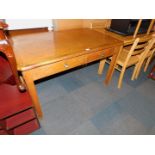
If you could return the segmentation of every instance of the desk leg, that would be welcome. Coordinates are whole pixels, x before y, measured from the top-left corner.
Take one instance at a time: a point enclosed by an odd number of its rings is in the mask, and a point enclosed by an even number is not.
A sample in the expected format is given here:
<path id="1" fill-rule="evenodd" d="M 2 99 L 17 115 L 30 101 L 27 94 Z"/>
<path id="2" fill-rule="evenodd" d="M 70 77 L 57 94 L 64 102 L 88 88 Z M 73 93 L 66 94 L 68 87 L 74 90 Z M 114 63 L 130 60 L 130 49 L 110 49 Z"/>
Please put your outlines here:
<path id="1" fill-rule="evenodd" d="M 110 82 L 112 78 L 113 73 L 115 68 L 117 57 L 118 59 L 119 54 L 123 47 L 121 46 L 122 47 L 118 46 L 120 47 L 116 47 L 114 53 L 116 53 L 112 56 L 112 60 L 111 60 L 109 68 L 107 73 L 106 78 L 104 82 L 107 86 Z"/>
<path id="2" fill-rule="evenodd" d="M 31 72 L 29 71 L 25 71 L 24 73 L 23 71 L 23 75 L 26 85 L 26 86 L 28 90 L 28 92 L 29 92 L 33 102 L 33 104 L 36 110 L 37 114 L 39 118 L 42 118 L 43 115 L 40 103 L 38 97 L 34 82 L 33 77 L 32 79 Z"/>

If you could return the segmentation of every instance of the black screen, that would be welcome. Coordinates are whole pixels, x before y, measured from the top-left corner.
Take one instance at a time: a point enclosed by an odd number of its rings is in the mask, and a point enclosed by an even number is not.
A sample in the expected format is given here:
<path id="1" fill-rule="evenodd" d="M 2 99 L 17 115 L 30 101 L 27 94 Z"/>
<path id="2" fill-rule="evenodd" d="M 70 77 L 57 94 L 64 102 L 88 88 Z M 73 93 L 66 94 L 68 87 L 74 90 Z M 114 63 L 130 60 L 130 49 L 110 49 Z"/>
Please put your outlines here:
<path id="1" fill-rule="evenodd" d="M 110 28 L 108 29 L 111 31 L 124 35 L 132 35 L 134 32 L 136 28 L 138 21 L 138 19 L 112 19 Z M 143 19 L 140 27 L 138 33 L 146 33 L 151 21 L 151 19 Z"/>

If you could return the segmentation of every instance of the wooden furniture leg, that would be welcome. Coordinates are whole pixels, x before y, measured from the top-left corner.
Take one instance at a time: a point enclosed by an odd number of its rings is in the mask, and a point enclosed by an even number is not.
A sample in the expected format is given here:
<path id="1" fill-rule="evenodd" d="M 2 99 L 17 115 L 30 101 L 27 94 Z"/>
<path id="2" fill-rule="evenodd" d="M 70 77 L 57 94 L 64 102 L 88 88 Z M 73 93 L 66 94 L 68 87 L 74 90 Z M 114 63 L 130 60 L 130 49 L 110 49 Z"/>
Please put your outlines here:
<path id="1" fill-rule="evenodd" d="M 137 71 L 135 77 L 135 79 L 137 79 L 140 73 L 143 63 L 143 61 L 142 61 L 138 64 Z"/>
<path id="2" fill-rule="evenodd" d="M 136 76 L 135 78 L 137 72 L 138 66 L 138 64 L 136 64 L 132 75 L 131 80 L 135 80 Z"/>
<path id="3" fill-rule="evenodd" d="M 151 58 L 152 60 L 153 55 L 152 55 L 148 58 L 147 58 L 146 62 L 144 64 L 144 71 L 145 73 L 147 69 L 149 64 L 150 64 Z M 137 79 L 140 73 L 143 63 L 140 63 L 137 70 L 135 78 Z"/>
<path id="4" fill-rule="evenodd" d="M 122 84 L 122 82 L 126 68 L 127 67 L 123 67 L 121 71 L 118 83 L 118 88 L 121 88 Z"/>
<path id="5" fill-rule="evenodd" d="M 148 58 L 145 64 L 144 69 L 144 71 L 145 73 L 151 60 L 151 56 L 150 58 Z"/>
<path id="6" fill-rule="evenodd" d="M 113 73 L 115 69 L 116 61 L 118 57 L 121 50 L 122 50 L 123 46 L 119 47 L 117 47 L 115 48 L 115 52 L 113 53 L 117 53 L 112 56 L 112 60 L 111 60 L 109 68 L 107 73 L 106 78 L 104 82 L 107 86 L 110 82 L 112 78 Z"/>
<path id="7" fill-rule="evenodd" d="M 150 63 L 152 58 L 153 58 L 153 53 L 147 60 L 144 67 L 144 72 L 146 72 L 148 67 Z"/>
<path id="8" fill-rule="evenodd" d="M 31 96 L 33 103 L 34 107 L 36 110 L 38 117 L 41 118 L 43 117 L 43 115 L 41 107 L 37 93 L 35 86 L 34 81 L 31 75 L 31 72 L 29 71 L 25 71 L 24 73 L 23 71 L 23 76 L 26 84 L 27 90 L 28 88 L 29 93 Z"/>
<path id="9" fill-rule="evenodd" d="M 100 60 L 99 68 L 98 71 L 98 75 L 101 75 L 103 71 L 105 65 L 106 59 L 102 59 L 104 60 Z"/>

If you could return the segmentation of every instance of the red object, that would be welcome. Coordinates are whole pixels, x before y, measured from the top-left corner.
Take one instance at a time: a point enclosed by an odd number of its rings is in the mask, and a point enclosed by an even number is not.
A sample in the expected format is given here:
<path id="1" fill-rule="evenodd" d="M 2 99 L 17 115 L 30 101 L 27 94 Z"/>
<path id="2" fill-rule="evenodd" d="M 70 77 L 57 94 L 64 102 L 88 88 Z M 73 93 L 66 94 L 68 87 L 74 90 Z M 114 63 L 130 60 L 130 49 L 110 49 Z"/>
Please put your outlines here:
<path id="1" fill-rule="evenodd" d="M 21 93 L 17 87 L 17 86 L 13 75 L 9 64 L 7 60 L 4 56 L 0 54 L 0 135 L 11 134 L 28 134 L 38 129 L 40 125 L 39 124 L 38 120 L 32 105 L 32 101 L 30 96 L 28 92 L 26 91 Z"/>
<path id="2" fill-rule="evenodd" d="M 34 119 L 36 116 L 33 109 L 32 108 L 25 111 L 19 113 L 11 117 L 7 118 L 2 121 L 1 122 L 1 126 L 5 127 L 7 130 L 11 129 L 30 120 Z"/>
<path id="3" fill-rule="evenodd" d="M 26 92 L 21 92 L 18 90 L 16 85 L 14 86 L 13 86 L 6 84 L 1 84 L 0 87 L 0 119 L 2 119 L 9 116 L 14 114 L 15 113 L 22 111 L 31 107 L 32 107 L 32 102 L 30 97 L 28 93 Z"/>
<path id="4" fill-rule="evenodd" d="M 13 76 L 12 72 L 10 68 L 10 66 L 7 60 L 4 55 L 0 54 L 0 84 L 3 83 L 7 83 L 13 85 L 17 84 L 15 82 L 15 80 Z"/>
<path id="5" fill-rule="evenodd" d="M 24 124 L 9 131 L 9 134 L 19 135 L 23 135 L 31 133 L 39 128 L 39 124 L 37 119 L 35 119 L 33 120 L 28 122 Z"/>
<path id="6" fill-rule="evenodd" d="M 9 73 L 11 72 L 12 75 L 11 80 L 11 82 L 13 77 L 16 84 L 21 91 L 24 91 L 25 90 L 25 86 L 24 85 L 21 81 L 18 74 L 17 69 L 17 65 L 15 57 L 12 46 L 9 39 L 8 39 L 6 34 L 4 28 L 6 28 L 8 25 L 1 21 L 0 24 L 0 57 L 1 55 L 5 56 L 6 60 L 8 61 L 8 65 L 10 66 L 9 70 L 3 70 L 2 69 L 2 73 L 4 71 L 5 73 L 4 75 L 2 74 L 1 73 L 2 77 L 7 74 L 6 73 L 6 72 Z M 9 76 L 6 80 L 6 83 L 10 82 L 10 78 Z M 7 68 L 5 67 L 7 66 L 3 65 L 4 68 Z"/>
<path id="7" fill-rule="evenodd" d="M 0 21 L 0 28 L 7 28 L 8 26 L 9 25 L 5 23 Z"/>
<path id="8" fill-rule="evenodd" d="M 151 71 L 148 77 L 149 78 L 151 78 L 155 80 L 155 66 L 154 66 Z"/>
<path id="9" fill-rule="evenodd" d="M 39 123 L 38 121 L 35 113 L 32 106 L 32 102 L 30 97 L 28 93 L 26 92 L 21 92 L 18 90 L 16 85 L 14 86 L 13 86 L 6 84 L 1 84 L 0 87 L 0 124 L 3 130 L 1 130 L 0 134 L 28 134 L 38 129 L 39 127 Z M 34 119 L 37 121 L 31 123 L 32 119 Z"/>
<path id="10" fill-rule="evenodd" d="M 0 130 L 0 135 L 8 135 L 8 133 L 4 130 Z"/>

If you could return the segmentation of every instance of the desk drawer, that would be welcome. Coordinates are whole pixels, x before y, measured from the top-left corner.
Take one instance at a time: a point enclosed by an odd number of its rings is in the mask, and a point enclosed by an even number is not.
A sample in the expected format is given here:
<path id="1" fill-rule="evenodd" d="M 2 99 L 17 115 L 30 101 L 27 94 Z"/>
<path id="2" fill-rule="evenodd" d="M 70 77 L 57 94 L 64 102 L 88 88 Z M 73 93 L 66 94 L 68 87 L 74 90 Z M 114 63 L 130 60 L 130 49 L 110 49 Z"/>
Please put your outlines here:
<path id="1" fill-rule="evenodd" d="M 9 134 L 18 135 L 24 135 L 29 134 L 40 128 L 40 126 L 37 119 L 35 119 L 31 121 L 24 124 L 20 126 L 18 126 L 18 127 L 8 131 Z"/>
<path id="2" fill-rule="evenodd" d="M 37 68 L 36 68 L 32 70 L 33 78 L 35 80 L 45 77 L 61 72 L 75 67 L 82 65 L 86 63 L 86 56 L 84 55 L 80 56 L 79 56 L 72 58 L 64 60 L 51 64 L 47 65 Z"/>
<path id="3" fill-rule="evenodd" d="M 0 124 L 0 135 L 8 135 L 8 134 L 1 126 Z"/>
<path id="4" fill-rule="evenodd" d="M 82 65 L 86 63 L 86 57 L 84 54 L 83 56 L 79 56 L 74 58 L 68 59 L 64 61 L 64 65 L 63 65 L 65 69 L 70 69 L 75 67 L 78 66 Z"/>
<path id="5" fill-rule="evenodd" d="M 96 60 L 102 59 L 113 55 L 113 53 L 114 49 L 107 49 L 105 50 L 93 52 L 89 54 L 88 53 L 87 59 L 87 63 L 92 62 Z"/>
<path id="6" fill-rule="evenodd" d="M 28 109 L 30 110 L 27 110 L 18 114 L 15 115 L 4 120 L 4 125 L 5 123 L 4 127 L 5 125 L 6 130 L 8 130 L 17 126 L 26 122 L 27 121 L 28 121 L 36 117 L 34 112 L 33 109 Z"/>
<path id="7" fill-rule="evenodd" d="M 1 129 L 0 131 L 0 135 L 8 135 L 8 134 L 5 130 Z"/>

